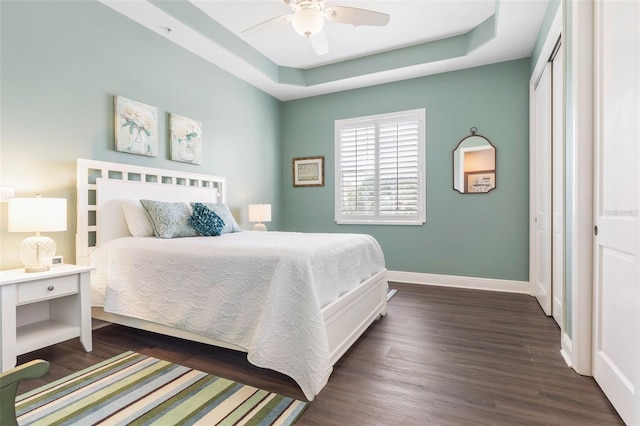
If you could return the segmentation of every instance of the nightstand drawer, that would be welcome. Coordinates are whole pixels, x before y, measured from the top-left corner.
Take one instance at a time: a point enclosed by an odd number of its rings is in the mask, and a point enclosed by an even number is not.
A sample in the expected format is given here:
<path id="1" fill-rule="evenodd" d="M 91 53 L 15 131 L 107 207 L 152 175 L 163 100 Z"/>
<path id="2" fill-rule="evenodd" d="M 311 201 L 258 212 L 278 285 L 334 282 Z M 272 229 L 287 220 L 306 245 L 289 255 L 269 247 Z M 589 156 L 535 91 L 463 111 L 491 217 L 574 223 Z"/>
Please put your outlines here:
<path id="1" fill-rule="evenodd" d="M 17 305 L 34 302 L 34 301 L 50 299 L 76 293 L 78 292 L 78 277 L 75 275 L 71 275 L 24 283 L 18 285 L 17 292 Z"/>

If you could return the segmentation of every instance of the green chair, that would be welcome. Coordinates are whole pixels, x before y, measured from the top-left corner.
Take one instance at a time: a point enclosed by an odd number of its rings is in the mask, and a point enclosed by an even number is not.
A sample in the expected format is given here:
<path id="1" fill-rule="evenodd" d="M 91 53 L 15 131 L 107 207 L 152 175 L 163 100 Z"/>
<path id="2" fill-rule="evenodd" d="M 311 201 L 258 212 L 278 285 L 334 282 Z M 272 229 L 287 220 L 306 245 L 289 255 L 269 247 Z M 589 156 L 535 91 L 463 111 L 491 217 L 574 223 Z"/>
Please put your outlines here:
<path id="1" fill-rule="evenodd" d="M 18 384 L 20 380 L 27 379 L 39 378 L 45 375 L 49 370 L 49 362 L 42 360 L 34 360 L 16 367 L 10 370 L 0 373 L 0 425 L 5 426 L 12 426 L 17 425 L 15 409 L 15 401 Z"/>

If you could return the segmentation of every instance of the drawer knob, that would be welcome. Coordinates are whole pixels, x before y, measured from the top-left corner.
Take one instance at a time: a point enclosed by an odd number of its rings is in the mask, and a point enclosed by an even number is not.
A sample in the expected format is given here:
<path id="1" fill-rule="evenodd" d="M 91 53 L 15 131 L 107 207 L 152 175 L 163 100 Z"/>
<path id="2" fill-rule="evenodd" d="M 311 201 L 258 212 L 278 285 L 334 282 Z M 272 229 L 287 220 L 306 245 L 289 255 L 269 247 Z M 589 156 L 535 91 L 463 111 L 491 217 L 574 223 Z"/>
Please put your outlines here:
<path id="1" fill-rule="evenodd" d="M 46 289 L 49 291 L 53 291 L 54 290 L 54 286 L 50 286 Z"/>

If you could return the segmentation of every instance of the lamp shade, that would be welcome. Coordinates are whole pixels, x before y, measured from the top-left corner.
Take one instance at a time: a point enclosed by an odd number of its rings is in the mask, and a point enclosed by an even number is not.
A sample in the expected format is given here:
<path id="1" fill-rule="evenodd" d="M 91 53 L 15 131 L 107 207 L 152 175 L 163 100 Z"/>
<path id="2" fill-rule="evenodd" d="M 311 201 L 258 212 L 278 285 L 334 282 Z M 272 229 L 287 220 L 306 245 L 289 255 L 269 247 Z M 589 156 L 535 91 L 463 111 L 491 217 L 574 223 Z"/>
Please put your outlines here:
<path id="1" fill-rule="evenodd" d="M 60 198 L 11 198 L 8 202 L 8 232 L 47 232 L 66 231 L 67 227 L 67 200 Z"/>
<path id="2" fill-rule="evenodd" d="M 41 272 L 49 269 L 57 248 L 55 243 L 50 237 L 40 236 L 40 232 L 48 232 L 65 231 L 67 227 L 67 199 L 35 197 L 37 198 L 10 198 L 8 204 L 8 232 L 35 232 L 36 235 L 23 240 L 20 245 L 20 257 L 25 267 L 25 272 Z"/>
<path id="3" fill-rule="evenodd" d="M 249 212 L 249 222 L 271 222 L 271 204 L 253 204 L 248 206 Z"/>

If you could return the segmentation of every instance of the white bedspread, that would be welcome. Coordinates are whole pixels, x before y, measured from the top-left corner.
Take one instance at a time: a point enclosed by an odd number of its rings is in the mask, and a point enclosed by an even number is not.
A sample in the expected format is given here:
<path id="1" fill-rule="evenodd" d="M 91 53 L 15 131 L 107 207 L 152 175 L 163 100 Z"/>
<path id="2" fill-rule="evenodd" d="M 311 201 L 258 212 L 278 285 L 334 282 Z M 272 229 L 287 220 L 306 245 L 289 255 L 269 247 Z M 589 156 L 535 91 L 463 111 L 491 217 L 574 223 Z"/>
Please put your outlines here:
<path id="1" fill-rule="evenodd" d="M 308 399 L 312 400 L 322 387 L 329 368 L 329 348 L 321 308 L 384 268 L 384 257 L 378 242 L 368 235 L 350 234 L 319 234 L 245 231 L 216 237 L 181 238 L 166 240 L 151 238 L 119 238 L 102 245 L 91 257 L 96 270 L 92 275 L 92 305 L 104 307 L 105 311 L 150 321 L 197 333 L 245 348 L 252 364 L 281 372 L 293 378 L 299 385 Z"/>

